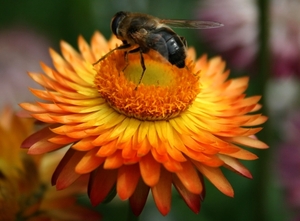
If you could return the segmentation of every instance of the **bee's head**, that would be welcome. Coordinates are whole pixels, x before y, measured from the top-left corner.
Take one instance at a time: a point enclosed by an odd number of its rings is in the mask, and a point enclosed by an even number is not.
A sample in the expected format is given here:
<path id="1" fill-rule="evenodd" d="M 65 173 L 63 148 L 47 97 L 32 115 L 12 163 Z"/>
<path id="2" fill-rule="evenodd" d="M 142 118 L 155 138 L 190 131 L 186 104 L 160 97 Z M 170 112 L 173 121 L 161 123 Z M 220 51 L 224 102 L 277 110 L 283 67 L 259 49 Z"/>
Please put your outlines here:
<path id="1" fill-rule="evenodd" d="M 117 37 L 121 35 L 120 34 L 118 30 L 119 28 L 119 26 L 122 21 L 127 15 L 127 13 L 122 11 L 121 11 L 117 13 L 116 13 L 112 19 L 111 22 L 111 29 L 112 31 Z"/>

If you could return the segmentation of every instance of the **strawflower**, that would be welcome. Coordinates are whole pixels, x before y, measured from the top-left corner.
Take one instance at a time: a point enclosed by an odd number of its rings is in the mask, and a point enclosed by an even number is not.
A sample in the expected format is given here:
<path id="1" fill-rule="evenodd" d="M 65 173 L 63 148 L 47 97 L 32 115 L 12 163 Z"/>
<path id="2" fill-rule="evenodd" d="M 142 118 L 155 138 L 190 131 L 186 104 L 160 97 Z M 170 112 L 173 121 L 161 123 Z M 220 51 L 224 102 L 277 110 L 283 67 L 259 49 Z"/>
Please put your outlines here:
<path id="1" fill-rule="evenodd" d="M 89 174 L 88 194 L 93 206 L 101 203 L 115 191 L 122 201 L 128 199 L 134 214 L 139 215 L 144 207 L 149 191 L 151 191 L 158 210 L 165 216 L 171 208 L 171 189 L 173 185 L 193 212 L 198 213 L 204 196 L 204 177 L 211 181 L 221 192 L 232 197 L 235 193 L 219 167 L 225 167 L 251 179 L 251 174 L 238 160 L 256 160 L 256 155 L 240 147 L 267 148 L 267 145 L 255 138 L 254 134 L 262 129 L 258 126 L 266 121 L 266 116 L 252 113 L 260 109 L 259 101 L 260 95 L 246 98 L 244 93 L 248 85 L 248 77 L 228 80 L 229 72 L 225 70 L 225 62 L 218 56 L 209 60 L 204 56 L 194 61 L 195 53 L 193 49 L 188 49 L 187 67 L 180 69 L 161 59 L 155 51 L 144 55 L 146 70 L 142 83 L 138 84 L 142 71 L 139 53 L 128 54 L 128 65 L 122 51 L 116 51 L 95 66 L 91 65 L 119 43 L 114 37 L 108 43 L 98 31 L 93 35 L 90 46 L 81 36 L 78 40 L 80 54 L 64 41 L 60 42 L 63 57 L 50 48 L 50 52 L 55 70 L 42 63 L 44 74 L 29 73 L 32 79 L 43 86 L 44 90 L 31 89 L 32 93 L 43 100 L 38 102 L 20 104 L 38 120 L 49 124 L 46 127 L 26 139 L 22 145 L 31 154 L 40 154 L 56 150 L 70 144 L 70 147 L 54 172 L 51 182 L 59 189 L 65 189 L 82 176 Z"/>
<path id="2" fill-rule="evenodd" d="M 77 205 L 77 195 L 83 193 L 83 188 L 86 182 L 83 178 L 66 190 L 58 191 L 50 185 L 51 176 L 62 155 L 60 152 L 45 155 L 33 156 L 27 154 L 25 150 L 20 149 L 20 145 L 25 138 L 33 132 L 34 121 L 31 119 L 18 118 L 13 112 L 11 108 L 6 108 L 1 112 L 0 119 L 0 196 L 0 220 L 6 221 L 13 220 L 25 220 L 29 221 L 42 220 L 46 221 L 55 220 L 67 220 L 80 221 L 86 218 L 89 220 L 99 220 L 101 215 L 87 208 Z"/>

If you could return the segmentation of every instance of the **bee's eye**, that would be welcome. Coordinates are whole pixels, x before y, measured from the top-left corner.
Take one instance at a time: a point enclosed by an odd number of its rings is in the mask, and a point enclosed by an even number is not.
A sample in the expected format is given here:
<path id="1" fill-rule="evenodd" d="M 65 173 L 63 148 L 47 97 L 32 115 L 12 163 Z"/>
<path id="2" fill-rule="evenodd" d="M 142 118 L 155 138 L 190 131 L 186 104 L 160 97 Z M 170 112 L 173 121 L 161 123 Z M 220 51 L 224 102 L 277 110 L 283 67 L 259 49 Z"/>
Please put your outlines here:
<path id="1" fill-rule="evenodd" d="M 113 33 L 117 36 L 118 36 L 118 30 L 120 22 L 124 19 L 125 16 L 126 18 L 126 13 L 122 11 L 121 11 L 117 13 L 116 13 L 114 17 L 112 18 L 111 25 L 111 29 Z"/>

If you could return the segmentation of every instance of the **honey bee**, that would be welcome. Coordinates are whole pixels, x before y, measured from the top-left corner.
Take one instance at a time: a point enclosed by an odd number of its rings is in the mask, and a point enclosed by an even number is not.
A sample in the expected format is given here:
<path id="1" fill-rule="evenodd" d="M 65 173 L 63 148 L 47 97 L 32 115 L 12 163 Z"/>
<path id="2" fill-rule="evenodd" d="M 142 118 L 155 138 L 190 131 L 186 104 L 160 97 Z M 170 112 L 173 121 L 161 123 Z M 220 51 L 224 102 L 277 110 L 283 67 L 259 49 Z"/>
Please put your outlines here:
<path id="1" fill-rule="evenodd" d="M 169 27 L 200 29 L 205 29 L 221 27 L 223 24 L 217 22 L 209 21 L 188 20 L 168 19 L 162 19 L 149 15 L 140 13 L 136 13 L 120 11 L 113 16 L 110 26 L 112 32 L 117 38 L 121 40 L 123 44 L 115 48 L 99 59 L 94 65 L 104 59 L 116 50 L 125 50 L 126 67 L 122 70 L 125 70 L 128 64 L 128 53 L 133 53 L 137 52 L 140 53 L 140 61 L 143 70 L 139 82 L 140 85 L 146 69 L 143 54 L 148 53 L 151 49 L 156 51 L 164 58 L 172 64 L 177 66 L 179 68 L 183 68 L 186 66 L 185 61 L 186 56 L 187 42 L 184 37 L 178 35 Z"/>

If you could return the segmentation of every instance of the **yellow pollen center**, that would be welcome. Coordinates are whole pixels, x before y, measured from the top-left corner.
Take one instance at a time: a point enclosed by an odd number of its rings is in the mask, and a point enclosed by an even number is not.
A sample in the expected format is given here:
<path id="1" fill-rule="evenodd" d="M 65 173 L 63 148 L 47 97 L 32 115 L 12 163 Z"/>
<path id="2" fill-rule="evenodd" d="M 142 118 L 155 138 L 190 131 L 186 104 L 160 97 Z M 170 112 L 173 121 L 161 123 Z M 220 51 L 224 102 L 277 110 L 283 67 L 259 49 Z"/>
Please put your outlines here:
<path id="1" fill-rule="evenodd" d="M 143 70 L 141 64 L 140 53 L 129 54 L 126 62 L 124 51 L 116 51 L 97 64 L 95 67 L 97 74 L 95 78 L 95 84 L 102 97 L 117 111 L 129 117 L 133 117 L 142 120 L 159 120 L 172 118 L 176 116 L 186 109 L 192 103 L 199 91 L 199 87 L 198 74 L 191 71 L 194 69 L 192 62 L 184 68 L 179 68 L 162 59 L 153 59 L 153 55 L 143 54 L 145 67 L 146 67 L 141 83 L 139 85 Z"/>

